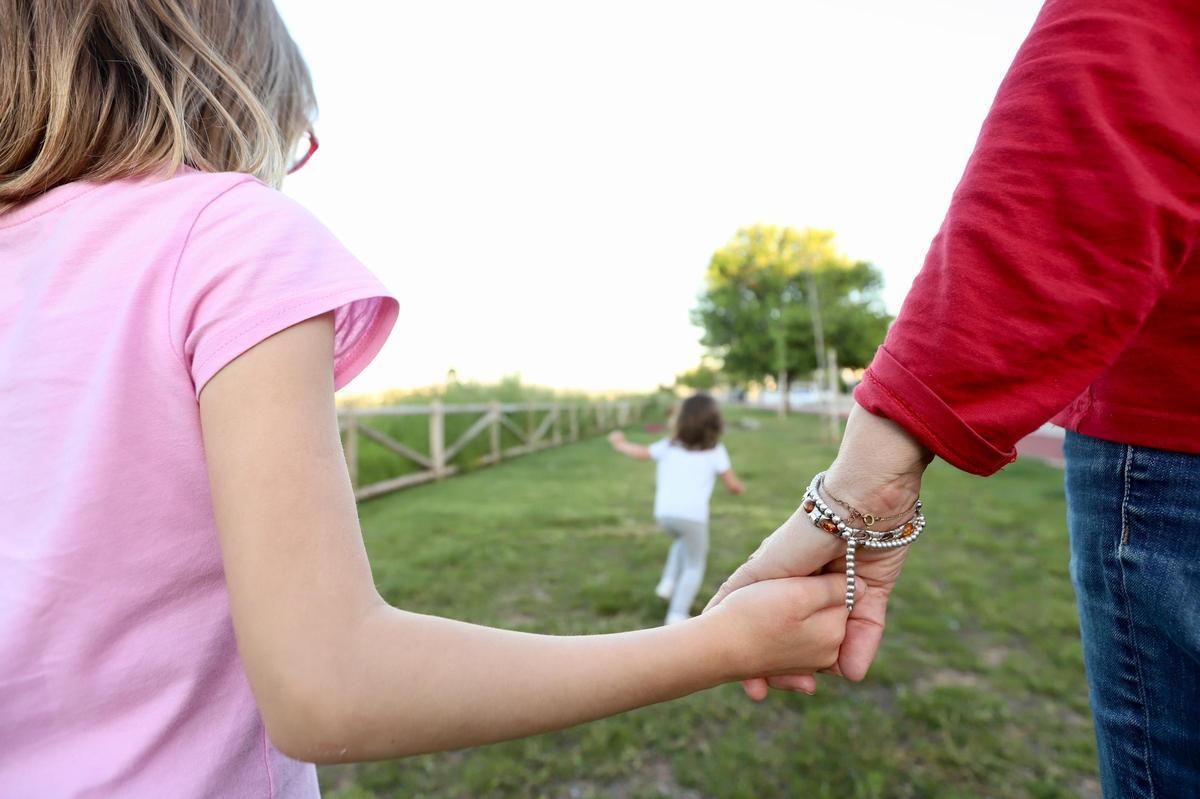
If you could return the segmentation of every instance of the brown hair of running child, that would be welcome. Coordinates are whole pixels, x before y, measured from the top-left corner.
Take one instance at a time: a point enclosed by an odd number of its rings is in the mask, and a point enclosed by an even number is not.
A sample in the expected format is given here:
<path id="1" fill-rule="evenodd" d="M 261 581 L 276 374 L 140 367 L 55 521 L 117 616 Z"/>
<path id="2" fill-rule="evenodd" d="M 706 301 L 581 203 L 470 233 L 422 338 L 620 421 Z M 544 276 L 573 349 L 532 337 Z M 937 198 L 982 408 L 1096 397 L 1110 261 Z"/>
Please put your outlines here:
<path id="1" fill-rule="evenodd" d="M 679 408 L 675 422 L 675 432 L 673 440 L 680 443 L 687 450 L 698 451 L 712 449 L 717 444 L 723 429 L 723 425 L 718 404 L 714 398 L 705 393 L 698 393 L 683 401 Z"/>

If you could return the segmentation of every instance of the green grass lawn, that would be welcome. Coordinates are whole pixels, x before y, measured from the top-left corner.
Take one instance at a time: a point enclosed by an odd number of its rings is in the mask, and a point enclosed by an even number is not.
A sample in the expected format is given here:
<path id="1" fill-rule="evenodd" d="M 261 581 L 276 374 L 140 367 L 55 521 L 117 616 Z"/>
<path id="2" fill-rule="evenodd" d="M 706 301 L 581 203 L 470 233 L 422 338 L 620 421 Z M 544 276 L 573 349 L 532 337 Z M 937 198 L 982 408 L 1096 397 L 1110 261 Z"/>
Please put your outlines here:
<path id="1" fill-rule="evenodd" d="M 937 463 L 930 469 L 923 492 L 931 525 L 914 549 L 890 607 L 888 634 L 872 672 L 861 685 L 824 677 L 817 697 L 777 693 L 759 706 L 744 699 L 738 686 L 728 686 L 563 732 L 459 752 L 365 765 L 321 768 L 326 798 L 401 797 L 714 797 L 839 797 L 1097 797 L 1096 767 L 1074 603 L 1067 572 L 1068 554 L 1060 473 L 1041 464 L 1020 462 L 984 481 Z M 360 513 L 377 583 L 386 600 L 403 608 L 521 630 L 560 634 L 598 633 L 658 625 L 666 609 L 653 593 L 668 543 L 652 521 L 653 466 L 615 455 L 602 439 L 592 439 L 362 504 Z M 725 440 L 748 489 L 740 498 L 718 491 L 713 500 L 712 543 L 704 599 L 794 507 L 810 475 L 830 462 L 834 449 L 820 443 L 816 419 L 759 417 L 761 430 L 732 430 Z M 631 429 L 634 441 L 653 438 Z"/>

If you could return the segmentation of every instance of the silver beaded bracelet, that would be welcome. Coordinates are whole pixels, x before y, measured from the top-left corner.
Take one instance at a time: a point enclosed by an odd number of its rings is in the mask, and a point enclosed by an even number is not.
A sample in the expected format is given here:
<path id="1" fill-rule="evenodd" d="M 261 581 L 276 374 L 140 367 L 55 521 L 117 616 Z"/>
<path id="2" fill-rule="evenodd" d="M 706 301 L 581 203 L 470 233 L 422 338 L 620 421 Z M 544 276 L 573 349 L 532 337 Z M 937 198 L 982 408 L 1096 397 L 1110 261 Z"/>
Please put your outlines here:
<path id="1" fill-rule="evenodd" d="M 832 511 L 820 496 L 819 490 L 826 473 L 822 472 L 816 475 L 804 493 L 802 508 L 818 529 L 843 538 L 847 544 L 846 559 L 847 572 L 846 605 L 848 610 L 853 610 L 855 597 L 855 551 L 858 546 L 874 549 L 890 549 L 911 545 L 924 529 L 926 520 L 922 510 L 922 502 L 918 499 L 915 504 L 913 516 L 901 525 L 886 531 L 873 531 L 848 526 L 840 516 Z"/>

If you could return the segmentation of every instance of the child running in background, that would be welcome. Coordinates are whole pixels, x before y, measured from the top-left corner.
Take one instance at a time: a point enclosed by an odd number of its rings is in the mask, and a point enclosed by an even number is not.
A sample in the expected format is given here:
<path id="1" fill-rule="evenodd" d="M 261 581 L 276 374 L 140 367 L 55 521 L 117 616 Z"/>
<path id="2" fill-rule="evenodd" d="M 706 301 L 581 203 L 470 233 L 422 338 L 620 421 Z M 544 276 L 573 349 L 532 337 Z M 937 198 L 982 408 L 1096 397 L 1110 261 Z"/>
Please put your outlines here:
<path id="1" fill-rule="evenodd" d="M 549 636 L 502 630 L 397 609 L 376 592 L 339 437 L 334 394 L 377 354 L 397 317 L 397 302 L 324 226 L 276 189 L 317 147 L 309 129 L 315 108 L 307 69 L 270 0 L 0 1 L 0 414 L 0 793 L 5 797 L 314 798 L 318 793 L 316 762 L 362 761 L 465 747 L 555 729 L 748 677 L 812 672 L 834 664 L 847 621 L 841 574 L 766 581 L 738 590 L 705 616 L 672 627 L 595 636 Z M 362 213 L 390 225 L 393 184 L 379 177 L 366 194 L 343 190 Z"/>
<path id="2" fill-rule="evenodd" d="M 705 573 L 709 536 L 708 531 L 709 503 L 716 478 L 720 476 L 727 489 L 734 494 L 741 494 L 745 489 L 734 473 L 727 450 L 719 441 L 722 431 L 722 420 L 717 402 L 708 394 L 700 393 L 686 399 L 675 415 L 673 436 L 658 441 L 648 447 L 628 442 L 621 431 L 614 431 L 608 438 L 615 449 L 635 459 L 657 461 L 654 515 L 657 523 L 674 538 L 656 594 L 670 603 L 665 623 L 669 625 L 686 620 Z"/>

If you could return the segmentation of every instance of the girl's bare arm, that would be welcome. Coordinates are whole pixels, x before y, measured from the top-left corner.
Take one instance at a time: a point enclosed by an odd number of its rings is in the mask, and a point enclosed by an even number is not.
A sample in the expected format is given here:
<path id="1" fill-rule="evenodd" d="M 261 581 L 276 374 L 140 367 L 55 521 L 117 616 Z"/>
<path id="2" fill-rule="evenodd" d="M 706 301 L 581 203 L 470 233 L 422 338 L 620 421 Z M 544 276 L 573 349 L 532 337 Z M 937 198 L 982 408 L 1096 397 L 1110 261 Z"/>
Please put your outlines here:
<path id="1" fill-rule="evenodd" d="M 737 477 L 733 469 L 729 469 L 720 475 L 722 481 L 727 490 L 732 494 L 739 495 L 745 491 L 745 486 Z"/>
<path id="2" fill-rule="evenodd" d="M 293 757 L 320 762 L 377 759 L 468 746 L 549 730 L 671 698 L 749 675 L 815 670 L 833 664 L 846 624 L 838 577 L 770 581 L 731 596 L 716 613 L 672 627 L 601 636 L 546 636 L 504 631 L 400 610 L 387 605 L 375 591 L 337 430 L 332 381 L 332 321 L 326 316 L 304 322 L 264 341 L 226 366 L 202 391 L 200 409 L 213 498 L 239 650 L 269 732 L 277 747 Z"/>
<path id="3" fill-rule="evenodd" d="M 613 448 L 619 452 L 637 460 L 651 460 L 651 455 L 648 447 L 630 442 L 625 437 L 622 431 L 614 431 L 609 434 L 608 439 Z"/>

